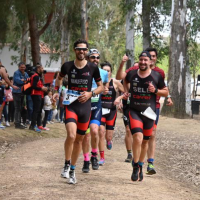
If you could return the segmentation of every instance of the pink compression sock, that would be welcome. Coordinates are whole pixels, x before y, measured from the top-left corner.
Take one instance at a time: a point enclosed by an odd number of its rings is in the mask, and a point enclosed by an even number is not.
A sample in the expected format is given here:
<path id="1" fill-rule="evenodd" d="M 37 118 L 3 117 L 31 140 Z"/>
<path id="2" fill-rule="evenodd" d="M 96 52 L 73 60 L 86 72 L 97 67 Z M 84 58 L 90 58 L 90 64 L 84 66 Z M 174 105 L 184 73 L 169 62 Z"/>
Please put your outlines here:
<path id="1" fill-rule="evenodd" d="M 82 154 L 84 155 L 84 161 L 89 161 L 90 160 L 89 155 L 89 153 Z"/>
<path id="2" fill-rule="evenodd" d="M 92 157 L 96 157 L 97 155 L 98 149 L 92 149 Z"/>

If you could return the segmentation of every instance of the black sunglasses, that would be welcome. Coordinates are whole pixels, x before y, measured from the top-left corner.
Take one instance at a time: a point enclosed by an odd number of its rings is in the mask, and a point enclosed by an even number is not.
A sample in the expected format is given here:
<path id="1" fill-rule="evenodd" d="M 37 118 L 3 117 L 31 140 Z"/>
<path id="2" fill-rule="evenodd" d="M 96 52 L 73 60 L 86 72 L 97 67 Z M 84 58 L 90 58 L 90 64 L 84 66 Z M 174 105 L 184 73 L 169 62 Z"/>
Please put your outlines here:
<path id="1" fill-rule="evenodd" d="M 89 49 L 87 48 L 75 47 L 75 50 L 82 51 L 87 51 Z"/>
<path id="2" fill-rule="evenodd" d="M 90 56 L 90 58 L 95 59 L 100 59 L 100 56 Z"/>

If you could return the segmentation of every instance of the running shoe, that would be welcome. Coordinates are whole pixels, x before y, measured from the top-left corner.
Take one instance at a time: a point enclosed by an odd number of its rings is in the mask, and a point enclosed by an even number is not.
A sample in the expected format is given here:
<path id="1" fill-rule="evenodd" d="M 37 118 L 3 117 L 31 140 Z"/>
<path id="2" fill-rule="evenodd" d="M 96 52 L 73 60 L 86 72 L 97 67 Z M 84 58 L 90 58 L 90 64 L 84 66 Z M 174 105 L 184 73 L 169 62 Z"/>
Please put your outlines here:
<path id="1" fill-rule="evenodd" d="M 43 130 L 45 130 L 49 131 L 50 129 L 47 127 L 43 127 Z"/>
<path id="2" fill-rule="evenodd" d="M 139 177 L 139 171 L 140 169 L 138 164 L 134 164 L 133 169 L 133 170 L 131 178 L 132 181 L 138 181 Z"/>
<path id="3" fill-rule="evenodd" d="M 105 164 L 105 159 L 101 158 L 99 162 L 99 165 L 102 166 Z"/>
<path id="4" fill-rule="evenodd" d="M 41 131 L 37 126 L 33 127 L 31 127 L 30 125 L 29 130 L 32 130 L 36 132 L 40 133 Z"/>
<path id="5" fill-rule="evenodd" d="M 107 149 L 110 150 L 112 149 L 112 141 L 107 141 Z"/>
<path id="6" fill-rule="evenodd" d="M 63 169 L 61 173 L 61 177 L 64 178 L 69 178 L 70 165 L 68 164 L 66 164 Z"/>
<path id="7" fill-rule="evenodd" d="M 5 129 L 5 125 L 4 127 L 0 122 L 0 129 Z"/>
<path id="8" fill-rule="evenodd" d="M 45 127 L 41 126 L 38 126 L 38 129 L 43 130 L 47 130 L 43 128 Z"/>
<path id="9" fill-rule="evenodd" d="M 21 123 L 21 124 L 24 128 L 28 128 L 27 127 L 25 123 Z"/>
<path id="10" fill-rule="evenodd" d="M 77 182 L 75 175 L 75 170 L 70 170 L 69 173 L 69 184 L 76 184 Z"/>
<path id="11" fill-rule="evenodd" d="M 155 171 L 153 163 L 148 163 L 147 169 L 147 173 L 145 174 L 151 175 L 156 174 L 156 171 Z"/>
<path id="12" fill-rule="evenodd" d="M 84 161 L 83 167 L 82 170 L 83 173 L 89 173 L 90 169 L 89 168 L 90 162 L 88 161 Z"/>
<path id="13" fill-rule="evenodd" d="M 99 168 L 98 160 L 97 157 L 91 157 L 91 162 L 93 171 L 94 170 L 98 170 Z"/>
<path id="14" fill-rule="evenodd" d="M 8 121 L 6 121 L 6 126 L 9 127 L 10 127 L 10 125 Z"/>
<path id="15" fill-rule="evenodd" d="M 142 181 L 143 179 L 143 174 L 142 167 L 143 166 L 139 165 L 139 181 Z"/>
<path id="16" fill-rule="evenodd" d="M 125 162 L 131 163 L 132 159 L 132 154 L 129 153 L 127 156 L 127 159 L 126 157 Z"/>

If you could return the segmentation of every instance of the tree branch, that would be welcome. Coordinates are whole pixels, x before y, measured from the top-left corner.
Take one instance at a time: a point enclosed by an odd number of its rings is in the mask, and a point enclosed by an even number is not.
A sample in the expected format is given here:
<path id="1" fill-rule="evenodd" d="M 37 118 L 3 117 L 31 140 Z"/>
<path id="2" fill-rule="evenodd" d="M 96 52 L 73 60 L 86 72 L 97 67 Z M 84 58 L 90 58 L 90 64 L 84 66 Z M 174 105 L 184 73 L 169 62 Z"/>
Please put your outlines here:
<path id="1" fill-rule="evenodd" d="M 38 33 L 40 37 L 40 35 L 42 35 L 49 25 L 50 24 L 53 17 L 54 10 L 55 4 L 55 0 L 52 0 L 51 11 L 47 19 L 46 23 Z"/>

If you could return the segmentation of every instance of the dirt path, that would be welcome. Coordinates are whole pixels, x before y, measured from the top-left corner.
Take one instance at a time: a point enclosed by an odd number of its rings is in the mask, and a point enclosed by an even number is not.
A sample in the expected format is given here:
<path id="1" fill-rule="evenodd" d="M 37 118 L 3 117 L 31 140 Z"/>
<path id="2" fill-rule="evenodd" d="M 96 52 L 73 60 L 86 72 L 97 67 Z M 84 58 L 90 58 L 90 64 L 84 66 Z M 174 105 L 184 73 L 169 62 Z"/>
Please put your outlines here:
<path id="1" fill-rule="evenodd" d="M 77 185 L 67 185 L 66 180 L 60 177 L 61 168 L 63 167 L 63 146 L 64 138 L 47 138 L 25 143 L 18 146 L 4 154 L 0 159 L 0 200 L 16 200 L 35 199 L 39 200 L 72 199 L 85 199 L 108 200 L 113 199 L 117 200 L 126 199 L 170 200 L 191 199 L 191 200 L 200 199 L 200 193 L 198 193 L 198 188 L 189 187 L 184 182 L 180 183 L 169 176 L 170 170 L 166 174 L 162 173 L 167 169 L 164 162 L 163 164 L 163 159 L 168 159 L 169 155 L 166 157 L 163 153 L 165 149 L 158 145 L 157 162 L 156 162 L 158 173 L 153 176 L 149 176 L 145 175 L 143 182 L 131 182 L 130 180 L 132 169 L 130 164 L 124 162 L 126 155 L 125 148 L 123 142 L 123 134 L 120 138 L 116 133 L 114 145 L 112 151 L 106 151 L 106 164 L 97 171 L 91 170 L 89 174 L 83 174 L 81 171 L 83 157 L 81 155 L 77 165 L 76 174 L 78 181 Z M 118 121 L 118 133 L 123 128 L 122 123 Z M 163 122 L 169 119 L 163 118 Z M 162 128 L 167 128 L 163 124 Z"/>

